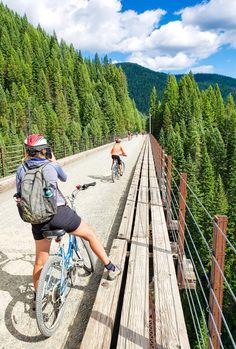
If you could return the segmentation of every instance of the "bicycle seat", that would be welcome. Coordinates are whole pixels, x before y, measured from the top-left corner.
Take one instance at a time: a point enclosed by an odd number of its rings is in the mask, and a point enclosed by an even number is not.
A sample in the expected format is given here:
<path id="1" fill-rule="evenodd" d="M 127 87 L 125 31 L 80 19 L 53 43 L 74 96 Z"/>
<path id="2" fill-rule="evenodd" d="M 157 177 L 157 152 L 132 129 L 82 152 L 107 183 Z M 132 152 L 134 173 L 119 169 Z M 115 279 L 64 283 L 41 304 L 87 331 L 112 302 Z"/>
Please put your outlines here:
<path id="1" fill-rule="evenodd" d="M 63 236 L 66 232 L 65 230 L 61 229 L 58 229 L 54 230 L 46 230 L 42 232 L 44 233 L 42 233 L 45 238 L 50 239 L 57 239 Z"/>

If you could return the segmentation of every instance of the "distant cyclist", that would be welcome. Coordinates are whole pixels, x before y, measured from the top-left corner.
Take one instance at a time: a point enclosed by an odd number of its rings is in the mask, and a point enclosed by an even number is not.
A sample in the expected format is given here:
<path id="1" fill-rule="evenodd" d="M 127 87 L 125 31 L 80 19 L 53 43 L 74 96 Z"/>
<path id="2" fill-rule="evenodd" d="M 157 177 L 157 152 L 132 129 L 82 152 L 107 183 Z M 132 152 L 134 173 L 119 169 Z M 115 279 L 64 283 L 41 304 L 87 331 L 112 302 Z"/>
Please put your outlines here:
<path id="1" fill-rule="evenodd" d="M 64 229 L 68 233 L 78 236 L 88 241 L 92 250 L 102 262 L 109 272 L 108 277 L 111 281 L 120 274 L 120 269 L 110 261 L 102 245 L 96 236 L 94 230 L 78 216 L 76 212 L 71 209 L 66 203 L 65 199 L 58 188 L 57 180 L 66 181 L 67 177 L 60 165 L 56 163 L 56 160 L 53 154 L 48 155 L 48 145 L 46 140 L 42 135 L 36 134 L 32 134 L 27 137 L 24 142 L 27 154 L 26 160 L 18 169 L 16 174 L 17 200 L 20 200 L 21 182 L 27 169 L 44 166 L 43 171 L 44 176 L 53 189 L 53 194 L 57 201 L 57 212 L 49 221 L 39 224 L 32 224 L 32 231 L 35 242 L 36 257 L 33 272 L 33 279 L 35 291 L 37 290 L 40 273 L 49 256 L 51 241 L 44 238 L 43 233 L 44 230 Z"/>
<path id="2" fill-rule="evenodd" d="M 127 156 L 123 148 L 120 144 L 121 143 L 121 139 L 118 137 L 115 138 L 115 143 L 112 148 L 111 151 L 112 163 L 112 167 L 113 165 L 115 160 L 119 161 L 118 162 L 118 167 L 119 175 L 122 176 L 122 167 L 121 162 L 120 155 Z"/>

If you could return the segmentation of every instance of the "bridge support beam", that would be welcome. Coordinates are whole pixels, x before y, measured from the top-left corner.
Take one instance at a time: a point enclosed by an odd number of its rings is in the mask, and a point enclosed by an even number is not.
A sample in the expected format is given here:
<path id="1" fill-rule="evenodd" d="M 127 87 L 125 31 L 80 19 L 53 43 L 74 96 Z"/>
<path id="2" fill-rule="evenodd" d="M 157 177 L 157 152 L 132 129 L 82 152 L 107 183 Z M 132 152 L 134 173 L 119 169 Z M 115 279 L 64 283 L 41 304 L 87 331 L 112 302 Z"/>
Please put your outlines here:
<path id="1" fill-rule="evenodd" d="M 209 304 L 210 308 L 208 324 L 209 331 L 209 335 L 208 348 L 213 349 L 211 348 L 218 349 L 220 348 L 220 341 L 222 318 L 221 313 L 223 298 L 223 287 L 224 281 L 223 277 L 224 273 L 225 251 L 226 241 L 225 237 L 227 226 L 227 216 L 214 216 L 213 239 L 213 250 L 211 272 L 210 287 L 211 285 L 210 293 L 210 297 Z"/>
<path id="2" fill-rule="evenodd" d="M 181 173 L 180 181 L 179 194 L 180 195 L 179 200 L 179 226 L 178 247 L 178 258 L 177 275 L 177 279 L 180 290 L 182 287 L 183 289 L 185 284 L 183 268 L 184 244 L 185 228 L 185 223 L 186 201 L 186 197 L 187 193 L 186 189 L 187 181 L 187 173 Z"/>

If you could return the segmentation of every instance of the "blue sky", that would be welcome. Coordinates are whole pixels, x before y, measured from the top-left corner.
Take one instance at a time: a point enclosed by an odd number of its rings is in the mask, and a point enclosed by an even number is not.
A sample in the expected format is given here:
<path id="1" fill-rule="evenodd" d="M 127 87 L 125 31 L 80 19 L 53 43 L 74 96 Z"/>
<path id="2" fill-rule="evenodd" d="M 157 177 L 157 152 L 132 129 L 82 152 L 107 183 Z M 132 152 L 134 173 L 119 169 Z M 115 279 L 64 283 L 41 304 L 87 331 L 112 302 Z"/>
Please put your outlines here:
<path id="1" fill-rule="evenodd" d="M 50 34 L 55 30 L 59 40 L 63 38 L 68 44 L 72 43 L 76 49 L 80 49 L 85 56 L 93 57 L 96 52 L 102 57 L 106 54 L 115 62 L 123 61 L 136 63 L 155 71 L 171 73 L 186 73 L 190 70 L 197 72 L 218 73 L 236 78 L 236 0 L 211 0 L 205 1 L 193 0 L 50 0 L 1 0 L 20 15 L 26 14 L 29 21 L 36 27 L 38 23 Z"/>

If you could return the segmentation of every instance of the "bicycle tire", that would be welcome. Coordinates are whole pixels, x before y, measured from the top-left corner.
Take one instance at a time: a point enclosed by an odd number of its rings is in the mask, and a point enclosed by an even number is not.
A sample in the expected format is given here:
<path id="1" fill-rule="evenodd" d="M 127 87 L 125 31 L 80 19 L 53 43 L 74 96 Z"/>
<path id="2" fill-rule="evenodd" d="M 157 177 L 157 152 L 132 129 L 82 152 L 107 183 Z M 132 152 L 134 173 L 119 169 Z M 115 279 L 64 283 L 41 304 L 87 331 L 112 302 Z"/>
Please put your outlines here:
<path id="1" fill-rule="evenodd" d="M 117 179 L 119 178 L 118 169 L 118 165 L 117 161 L 113 164 L 112 169 L 112 180 L 114 184 L 116 178 Z"/>
<path id="2" fill-rule="evenodd" d="M 121 167 L 122 175 L 123 175 L 125 171 L 125 165 L 124 161 L 121 160 L 122 169 Z"/>
<path id="3" fill-rule="evenodd" d="M 77 237 L 78 247 L 79 245 L 79 251 L 81 254 L 84 261 L 83 262 L 83 266 L 86 271 L 90 273 L 94 272 L 95 268 L 95 265 L 94 256 L 89 244 L 87 241 L 81 238 Z M 81 259 L 77 251 L 75 251 L 75 253 L 78 259 L 78 261 L 81 261 Z"/>
<path id="4" fill-rule="evenodd" d="M 62 270 L 61 271 L 61 267 L 62 257 L 56 255 L 49 257 L 40 275 L 38 287 L 36 297 L 36 319 L 38 327 L 41 333 L 46 337 L 50 337 L 55 333 L 59 326 L 61 322 L 63 313 L 65 308 L 66 298 L 69 292 L 67 292 L 70 285 L 67 270 L 64 271 L 65 275 L 65 282 L 68 282 L 68 285 L 65 285 L 64 296 L 65 298 L 63 302 L 61 302 L 61 298 L 58 291 L 58 284 L 60 283 Z M 47 307 L 48 305 L 49 309 Z"/>

